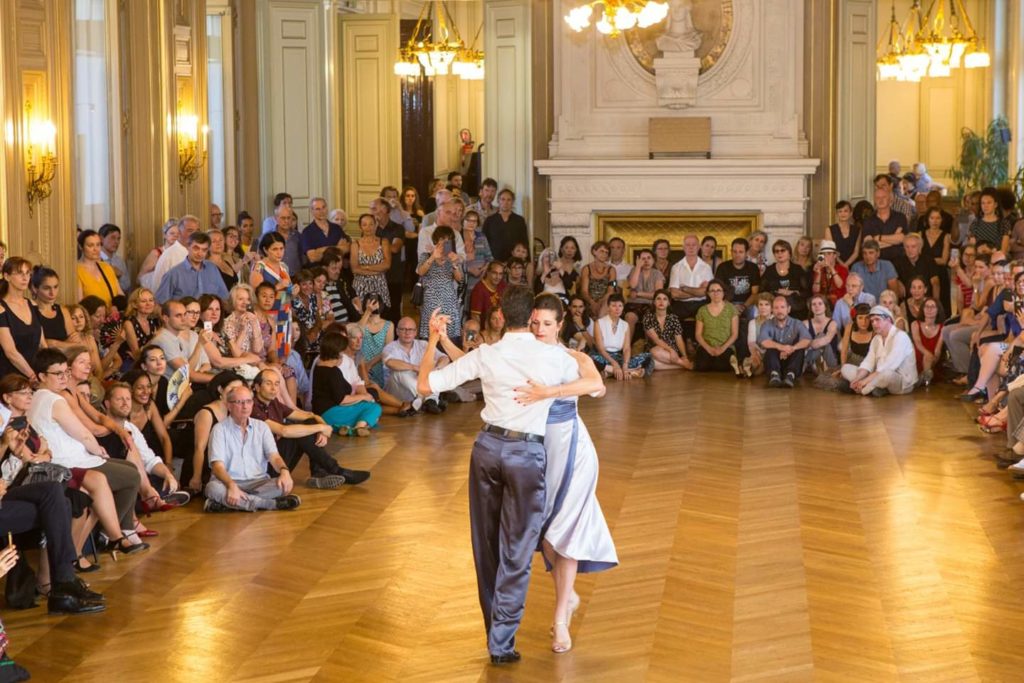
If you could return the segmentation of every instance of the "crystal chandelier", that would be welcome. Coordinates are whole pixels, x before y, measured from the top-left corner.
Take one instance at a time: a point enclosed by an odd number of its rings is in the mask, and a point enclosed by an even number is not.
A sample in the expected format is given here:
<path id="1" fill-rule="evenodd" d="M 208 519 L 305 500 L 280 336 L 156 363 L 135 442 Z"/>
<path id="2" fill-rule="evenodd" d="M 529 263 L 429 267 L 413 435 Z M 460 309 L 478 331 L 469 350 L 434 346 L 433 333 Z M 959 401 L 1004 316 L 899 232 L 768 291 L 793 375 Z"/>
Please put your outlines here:
<path id="1" fill-rule="evenodd" d="M 456 25 L 444 0 L 428 0 L 424 4 L 411 37 L 399 51 L 399 57 L 394 66 L 394 74 L 404 77 L 417 77 L 422 74 L 428 77 L 453 74 L 468 80 L 478 80 L 483 78 L 483 51 L 475 49 L 475 38 L 473 47 L 467 48 L 459 33 Z M 436 30 L 430 20 L 431 15 L 436 16 Z M 436 7 L 436 12 L 431 11 Z"/>
<path id="2" fill-rule="evenodd" d="M 889 31 L 883 38 L 887 38 L 885 46 L 879 45 L 877 61 L 878 79 L 918 82 L 924 77 L 946 77 L 951 75 L 951 69 L 963 66 L 967 68 L 988 67 L 992 60 L 985 49 L 984 42 L 977 34 L 961 0 L 948 0 L 948 11 L 945 0 L 933 0 L 927 12 L 922 14 L 920 0 L 914 0 L 903 26 L 896 20 L 895 0 L 892 1 Z"/>
<path id="3" fill-rule="evenodd" d="M 600 33 L 614 37 L 622 31 L 637 28 L 646 28 L 663 21 L 668 14 L 669 8 L 668 1 L 660 2 L 656 0 L 593 0 L 570 9 L 564 19 L 573 31 L 580 32 L 588 27 L 596 6 L 600 5 L 602 9 L 601 15 L 595 26 Z"/>

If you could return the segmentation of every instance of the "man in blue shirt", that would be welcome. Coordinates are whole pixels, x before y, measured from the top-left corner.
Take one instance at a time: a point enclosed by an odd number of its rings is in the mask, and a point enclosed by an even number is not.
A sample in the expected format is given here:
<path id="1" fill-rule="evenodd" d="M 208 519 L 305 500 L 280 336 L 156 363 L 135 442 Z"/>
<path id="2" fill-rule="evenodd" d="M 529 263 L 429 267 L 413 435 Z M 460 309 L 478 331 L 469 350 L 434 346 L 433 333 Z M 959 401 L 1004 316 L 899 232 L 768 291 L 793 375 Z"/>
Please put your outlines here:
<path id="1" fill-rule="evenodd" d="M 780 295 L 775 297 L 772 306 L 772 318 L 763 324 L 758 336 L 758 344 L 765 349 L 764 364 L 769 376 L 769 387 L 777 388 L 784 385 L 788 388 L 793 388 L 796 380 L 802 374 L 805 350 L 811 344 L 811 336 L 806 325 L 790 316 L 790 307 L 786 298 Z"/>
<path id="2" fill-rule="evenodd" d="M 287 510 L 297 508 L 301 502 L 299 496 L 291 494 L 293 482 L 289 469 L 279 454 L 272 432 L 266 423 L 251 418 L 254 401 L 253 392 L 243 385 L 229 389 L 226 396 L 228 418 L 217 423 L 210 432 L 209 453 L 212 476 L 205 489 L 206 496 L 205 511 L 216 512 L 231 510 L 253 511 L 260 510 Z M 268 465 L 278 472 L 278 477 L 272 479 L 268 473 Z"/>
<path id="3" fill-rule="evenodd" d="M 320 264 L 327 247 L 337 247 L 344 254 L 348 252 L 352 240 L 345 234 L 341 225 L 329 221 L 326 201 L 322 198 L 312 198 L 310 208 L 313 219 L 301 232 L 300 236 L 302 253 L 309 264 Z"/>
<path id="4" fill-rule="evenodd" d="M 864 291 L 878 300 L 882 292 L 888 289 L 898 292 L 898 275 L 895 268 L 891 262 L 880 258 L 880 245 L 875 239 L 864 239 L 861 248 L 862 261 L 853 264 L 851 272 L 860 276 L 864 284 Z"/>
<path id="5" fill-rule="evenodd" d="M 167 272 L 163 278 L 156 293 L 156 299 L 161 304 L 172 299 L 176 300 L 189 296 L 197 299 L 204 294 L 213 294 L 225 301 L 228 297 L 228 292 L 218 267 L 206 260 L 210 249 L 210 238 L 206 233 L 197 232 L 190 235 L 188 255 L 185 260 Z"/>

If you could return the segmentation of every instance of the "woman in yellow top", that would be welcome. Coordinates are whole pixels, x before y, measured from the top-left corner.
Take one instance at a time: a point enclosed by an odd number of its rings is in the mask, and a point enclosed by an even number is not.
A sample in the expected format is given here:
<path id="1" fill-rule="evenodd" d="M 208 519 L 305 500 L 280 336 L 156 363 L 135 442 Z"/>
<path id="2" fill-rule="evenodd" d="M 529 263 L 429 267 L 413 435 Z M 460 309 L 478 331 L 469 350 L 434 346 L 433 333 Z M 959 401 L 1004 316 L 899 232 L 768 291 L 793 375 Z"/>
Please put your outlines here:
<path id="1" fill-rule="evenodd" d="M 103 300 L 108 308 L 112 306 L 114 297 L 123 295 L 114 268 L 101 260 L 101 238 L 96 230 L 83 230 L 78 236 L 78 243 L 81 255 L 77 269 L 77 300 L 81 300 L 87 296 L 96 296 Z"/>

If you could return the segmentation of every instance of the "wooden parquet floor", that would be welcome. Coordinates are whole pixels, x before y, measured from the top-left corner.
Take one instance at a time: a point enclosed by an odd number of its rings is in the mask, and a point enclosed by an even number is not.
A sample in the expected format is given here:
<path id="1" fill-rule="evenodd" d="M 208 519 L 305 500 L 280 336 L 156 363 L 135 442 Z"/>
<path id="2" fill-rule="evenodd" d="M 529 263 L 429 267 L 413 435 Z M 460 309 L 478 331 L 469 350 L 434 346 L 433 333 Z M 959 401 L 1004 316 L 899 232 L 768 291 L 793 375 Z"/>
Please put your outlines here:
<path id="1" fill-rule="evenodd" d="M 388 421 L 370 440 L 336 440 L 342 463 L 374 471 L 367 485 L 334 493 L 301 489 L 303 507 L 289 513 L 203 514 L 198 504 L 148 520 L 161 533 L 145 557 L 109 561 L 89 579 L 107 596 L 109 610 L 100 616 L 46 617 L 44 609 L 3 613 L 16 657 L 40 681 L 617 681 L 1019 681 L 1024 679 L 1024 596 L 1015 590 L 1024 576 L 1024 505 L 1017 498 L 1020 487 L 989 458 L 1003 439 L 980 434 L 948 386 L 933 387 L 929 395 L 871 400 L 825 393 L 806 387 L 787 392 L 725 378 L 667 373 L 644 383 L 612 385 L 605 400 L 584 400 L 582 411 L 601 456 L 600 499 L 617 544 L 621 567 L 577 581 L 583 604 L 573 623 L 575 649 L 562 656 L 548 651 L 553 587 L 547 575 L 536 570 L 518 644 L 524 661 L 501 669 L 489 665 L 476 596 L 467 517 L 468 450 L 479 425 L 478 406 L 455 405 L 443 416 Z"/>

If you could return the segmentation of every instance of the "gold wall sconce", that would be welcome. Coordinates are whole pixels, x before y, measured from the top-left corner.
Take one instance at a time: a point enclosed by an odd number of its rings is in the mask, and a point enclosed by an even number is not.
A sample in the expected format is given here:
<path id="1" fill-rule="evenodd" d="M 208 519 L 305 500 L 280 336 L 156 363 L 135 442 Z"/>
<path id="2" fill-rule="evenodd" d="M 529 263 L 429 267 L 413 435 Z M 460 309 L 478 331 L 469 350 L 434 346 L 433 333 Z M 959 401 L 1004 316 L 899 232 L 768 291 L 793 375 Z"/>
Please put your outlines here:
<path id="1" fill-rule="evenodd" d="M 200 127 L 198 117 L 179 112 L 176 121 L 177 146 L 179 169 L 179 188 L 183 190 L 186 183 L 192 183 L 197 179 L 201 168 L 207 160 L 207 140 L 209 129 L 205 124 Z"/>
<path id="2" fill-rule="evenodd" d="M 25 133 L 26 195 L 28 204 L 29 216 L 33 216 L 33 206 L 52 195 L 52 183 L 54 179 L 57 165 L 55 150 L 56 127 L 50 119 L 33 118 L 31 102 L 25 102 Z"/>

